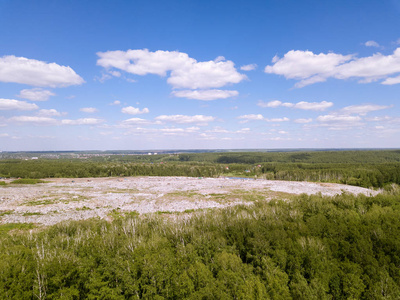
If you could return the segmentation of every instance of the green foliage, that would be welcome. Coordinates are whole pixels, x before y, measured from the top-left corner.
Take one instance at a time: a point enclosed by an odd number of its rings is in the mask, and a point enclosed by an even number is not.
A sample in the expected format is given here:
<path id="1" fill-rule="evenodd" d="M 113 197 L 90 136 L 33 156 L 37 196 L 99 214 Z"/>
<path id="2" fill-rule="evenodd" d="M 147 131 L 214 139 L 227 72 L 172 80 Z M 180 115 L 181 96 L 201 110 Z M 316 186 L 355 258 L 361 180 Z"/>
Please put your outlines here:
<path id="1" fill-rule="evenodd" d="M 33 224 L 27 223 L 9 223 L 5 224 L 0 224 L 0 235 L 6 233 L 16 230 L 24 230 L 31 229 L 34 227 Z"/>
<path id="2" fill-rule="evenodd" d="M 0 211 L 0 217 L 5 215 L 9 215 L 13 213 L 13 210 L 7 210 L 5 211 Z"/>
<path id="3" fill-rule="evenodd" d="M 400 207 L 399 194 L 392 191 L 375 197 L 355 196 L 346 194 L 330 197 L 300 195 L 289 201 L 274 200 L 269 202 L 260 201 L 251 206 L 239 206 L 219 210 L 192 212 L 189 219 L 186 214 L 166 215 L 151 214 L 139 217 L 136 212 L 124 218 L 117 208 L 113 213 L 113 222 L 97 219 L 62 223 L 29 233 L 21 229 L 32 225 L 12 224 L 0 226 L 0 283 L 0 298 L 33 299 L 40 295 L 47 299 L 397 299 L 400 292 L 400 240 Z"/>
<path id="4" fill-rule="evenodd" d="M 13 180 L 11 183 L 14 184 L 34 184 L 41 183 L 45 183 L 47 182 L 39 179 L 38 179 L 20 178 L 22 179 Z"/>
<path id="5" fill-rule="evenodd" d="M 0 186 L 6 186 L 7 185 L 5 181 L 0 181 Z"/>
<path id="6" fill-rule="evenodd" d="M 43 213 L 39 212 L 27 212 L 22 215 L 24 216 L 28 216 L 39 215 L 43 215 Z"/>

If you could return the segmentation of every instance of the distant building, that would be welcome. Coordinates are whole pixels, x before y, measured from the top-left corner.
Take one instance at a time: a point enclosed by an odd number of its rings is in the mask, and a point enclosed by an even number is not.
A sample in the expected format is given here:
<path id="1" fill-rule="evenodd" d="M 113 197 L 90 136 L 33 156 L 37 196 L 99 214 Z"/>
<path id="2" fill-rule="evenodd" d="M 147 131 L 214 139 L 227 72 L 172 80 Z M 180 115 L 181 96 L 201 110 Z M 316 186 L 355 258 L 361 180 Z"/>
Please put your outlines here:
<path id="1" fill-rule="evenodd" d="M 39 157 L 33 157 L 30 159 L 35 160 L 39 159 L 37 158 Z"/>

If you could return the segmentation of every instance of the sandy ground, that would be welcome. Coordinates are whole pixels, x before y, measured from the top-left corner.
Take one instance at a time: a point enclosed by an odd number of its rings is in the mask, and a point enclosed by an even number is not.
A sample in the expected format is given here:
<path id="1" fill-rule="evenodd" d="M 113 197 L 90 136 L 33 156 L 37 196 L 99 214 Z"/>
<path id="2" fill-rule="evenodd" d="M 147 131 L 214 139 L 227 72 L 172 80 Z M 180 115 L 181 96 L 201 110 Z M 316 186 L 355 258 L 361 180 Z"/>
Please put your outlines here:
<path id="1" fill-rule="evenodd" d="M 47 183 L 32 185 L 10 185 L 0 188 L 0 223 L 18 223 L 23 222 L 50 225 L 66 220 L 78 220 L 96 217 L 110 219 L 115 212 L 122 213 L 133 211 L 140 213 L 165 212 L 180 212 L 210 208 L 219 208 L 241 204 L 250 204 L 256 200 L 269 200 L 276 197 L 287 199 L 290 195 L 303 193 L 310 194 L 320 193 L 324 195 L 332 196 L 344 192 L 356 194 L 377 195 L 377 191 L 351 186 L 337 184 L 321 183 L 258 180 L 218 178 L 155 177 L 128 177 L 126 178 L 54 179 L 49 179 Z"/>

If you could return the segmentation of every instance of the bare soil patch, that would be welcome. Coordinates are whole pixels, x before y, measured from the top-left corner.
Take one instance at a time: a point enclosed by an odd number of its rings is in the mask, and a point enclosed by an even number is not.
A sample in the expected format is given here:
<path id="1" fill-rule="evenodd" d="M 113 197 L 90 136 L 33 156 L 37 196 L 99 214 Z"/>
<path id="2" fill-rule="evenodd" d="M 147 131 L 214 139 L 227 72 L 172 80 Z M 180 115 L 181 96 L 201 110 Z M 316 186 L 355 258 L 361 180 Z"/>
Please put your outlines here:
<path id="1" fill-rule="evenodd" d="M 122 178 L 46 179 L 47 183 L 33 185 L 11 185 L 0 187 L 0 223 L 37 223 L 45 225 L 51 225 L 66 220 L 78 220 L 96 217 L 110 219 L 117 213 L 123 213 L 135 211 L 141 214 L 157 212 L 181 212 L 212 208 L 219 208 L 241 204 L 250 204 L 255 201 L 268 200 L 275 198 L 286 199 L 295 194 L 320 194 L 331 196 L 345 192 L 356 194 L 375 195 L 380 192 L 363 188 L 338 184 L 260 180 L 254 180 L 219 178 L 156 177 L 126 177 Z"/>

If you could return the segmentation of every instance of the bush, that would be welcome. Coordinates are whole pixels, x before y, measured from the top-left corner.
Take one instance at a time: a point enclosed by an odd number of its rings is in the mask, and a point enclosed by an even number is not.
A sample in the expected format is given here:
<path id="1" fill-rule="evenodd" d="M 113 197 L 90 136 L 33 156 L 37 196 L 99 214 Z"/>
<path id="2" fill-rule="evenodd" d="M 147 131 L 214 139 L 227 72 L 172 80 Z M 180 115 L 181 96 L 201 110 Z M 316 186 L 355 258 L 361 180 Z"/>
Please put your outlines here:
<path id="1" fill-rule="evenodd" d="M 27 178 L 25 179 L 18 179 L 11 182 L 11 183 L 16 184 L 34 184 L 41 183 L 45 183 L 47 182 L 39 179 L 31 179 Z"/>

